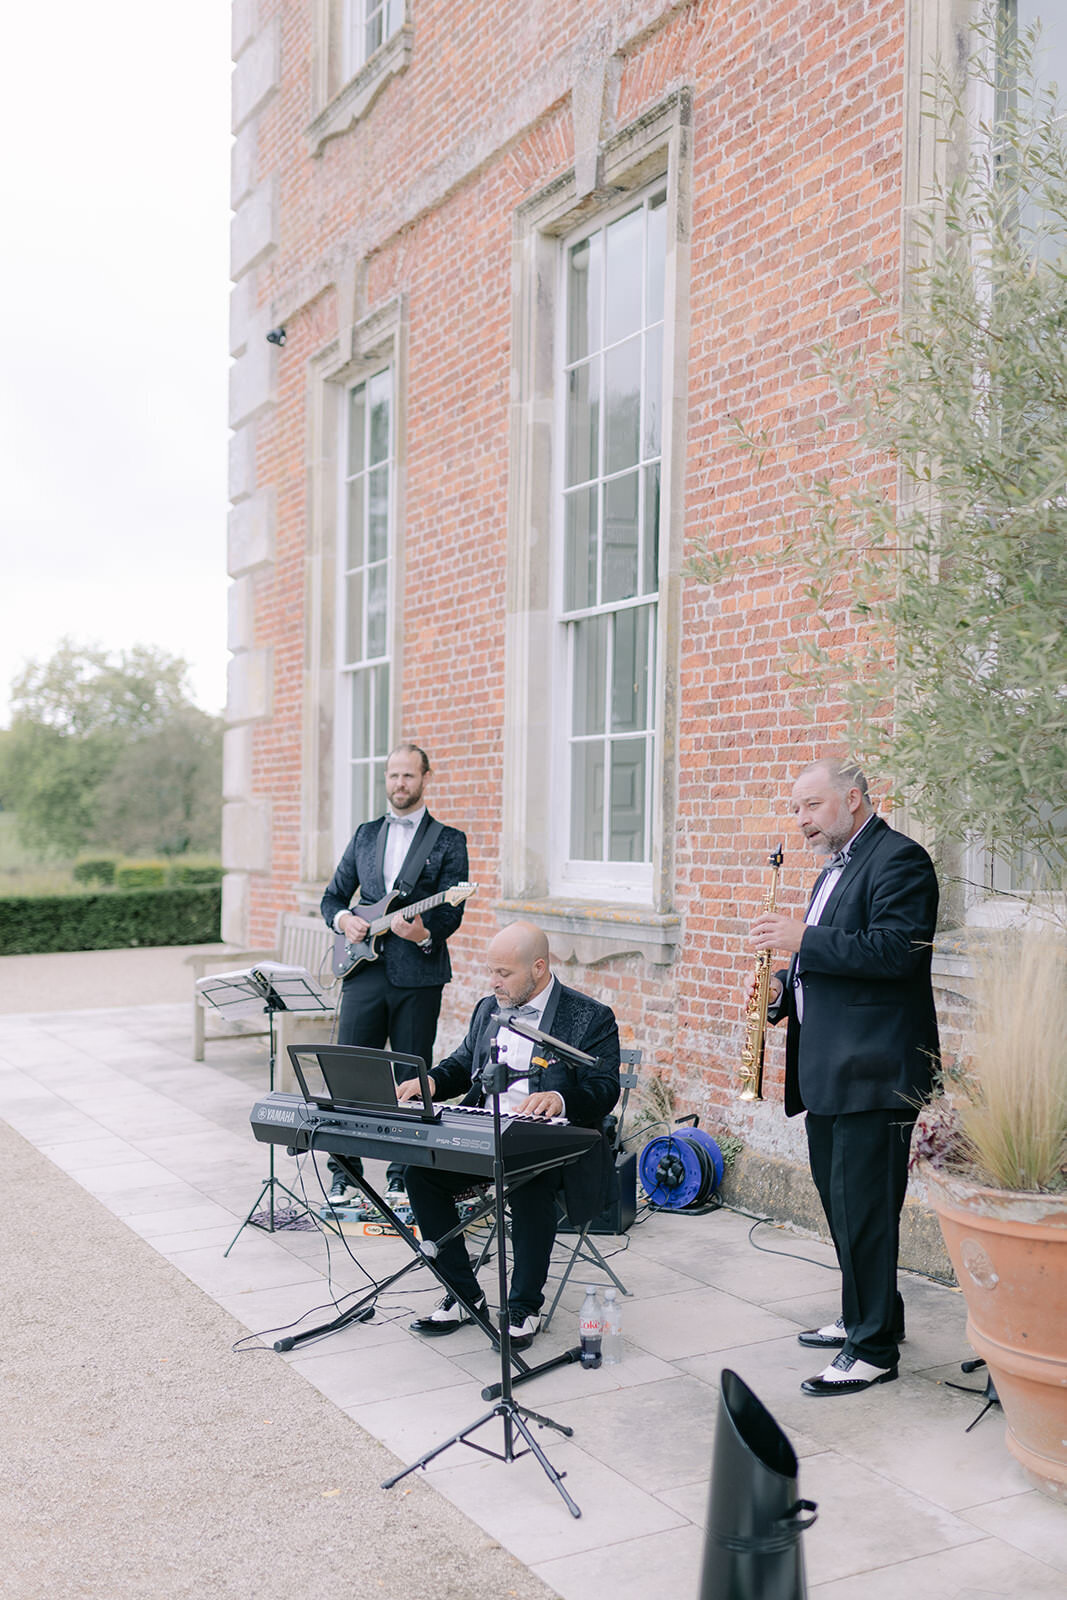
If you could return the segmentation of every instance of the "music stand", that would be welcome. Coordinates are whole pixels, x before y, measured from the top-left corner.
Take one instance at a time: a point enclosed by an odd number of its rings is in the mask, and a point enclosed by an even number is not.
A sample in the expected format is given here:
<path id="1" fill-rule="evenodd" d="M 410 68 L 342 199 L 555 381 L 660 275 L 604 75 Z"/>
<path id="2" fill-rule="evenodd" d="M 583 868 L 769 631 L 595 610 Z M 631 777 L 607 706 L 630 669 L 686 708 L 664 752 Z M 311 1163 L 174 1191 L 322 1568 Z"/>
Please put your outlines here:
<path id="1" fill-rule="evenodd" d="M 334 1011 L 334 1002 L 305 969 L 265 960 L 251 969 L 214 975 L 197 980 L 195 986 L 202 1004 L 213 1008 L 227 1019 L 265 1010 L 268 1016 L 269 1050 L 269 1091 L 274 1092 L 276 1053 L 274 1016 L 279 1010 L 318 1015 Z M 299 1214 L 310 1215 L 309 1206 L 274 1174 L 274 1147 L 269 1145 L 269 1171 L 253 1204 L 224 1253 L 226 1258 L 245 1227 L 250 1225 L 271 1233 L 284 1224 L 276 1222 L 275 1191 L 280 1189 L 293 1202 Z M 267 1221 L 256 1221 L 256 1214 L 261 1208 L 264 1196 L 268 1196 Z M 293 1220 L 293 1207 L 285 1207 L 289 1221 Z"/>
<path id="2" fill-rule="evenodd" d="M 510 1071 L 500 1057 L 496 1036 L 502 1027 L 511 1025 L 507 1012 L 496 1012 L 489 1059 L 479 1076 L 492 1101 L 494 1154 L 493 1177 L 497 1255 L 499 1347 L 501 1375 L 497 1401 L 488 1412 L 382 1483 L 382 1488 L 391 1488 L 411 1472 L 423 1467 L 454 1444 L 463 1443 L 495 1459 L 510 1463 L 532 1453 L 576 1519 L 582 1513 L 563 1485 L 563 1477 L 545 1455 L 529 1427 L 528 1422 L 553 1429 L 566 1437 L 573 1437 L 573 1429 L 519 1405 L 513 1398 L 512 1360 L 506 1258 L 505 1193 L 500 1097 L 510 1083 L 531 1077 L 529 1068 Z M 472 1440 L 470 1435 L 499 1415 L 504 1423 L 504 1449 L 502 1454 Z M 533 1028 L 529 1031 L 539 1039 L 549 1041 L 557 1053 L 565 1053 L 582 1063 L 592 1063 L 595 1059 Z M 515 1432 L 519 1433 L 529 1448 L 515 1452 Z"/>

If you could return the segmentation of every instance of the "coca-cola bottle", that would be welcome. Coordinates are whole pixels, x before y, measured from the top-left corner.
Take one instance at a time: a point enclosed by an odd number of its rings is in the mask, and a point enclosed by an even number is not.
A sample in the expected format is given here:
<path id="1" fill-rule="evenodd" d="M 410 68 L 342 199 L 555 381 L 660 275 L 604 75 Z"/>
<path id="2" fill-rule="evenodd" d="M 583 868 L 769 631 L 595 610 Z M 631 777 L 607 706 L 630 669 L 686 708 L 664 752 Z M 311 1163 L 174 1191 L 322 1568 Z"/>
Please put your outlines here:
<path id="1" fill-rule="evenodd" d="M 600 1368 L 602 1360 L 602 1335 L 603 1321 L 602 1312 L 595 1287 L 587 1286 L 584 1300 L 579 1313 L 579 1330 L 581 1350 L 580 1363 L 583 1368 Z"/>

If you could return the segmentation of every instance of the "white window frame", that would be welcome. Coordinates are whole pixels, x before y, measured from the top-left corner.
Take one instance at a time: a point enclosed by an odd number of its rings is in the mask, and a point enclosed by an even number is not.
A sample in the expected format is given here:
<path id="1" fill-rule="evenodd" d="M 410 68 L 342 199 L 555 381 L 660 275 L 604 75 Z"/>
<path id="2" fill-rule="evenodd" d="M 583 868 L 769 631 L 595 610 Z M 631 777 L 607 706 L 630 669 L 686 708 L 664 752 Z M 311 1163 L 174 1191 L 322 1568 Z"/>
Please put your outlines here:
<path id="1" fill-rule="evenodd" d="M 352 79 L 362 68 L 403 25 L 405 20 L 405 0 L 345 0 L 344 15 L 344 41 L 343 74 L 345 81 Z M 367 49 L 367 28 L 376 17 L 382 18 L 382 35 L 371 49 Z"/>
<path id="2" fill-rule="evenodd" d="M 395 615 L 398 553 L 396 475 L 397 417 L 396 371 L 393 363 L 382 363 L 346 385 L 339 417 L 338 466 L 338 507 L 336 640 L 337 681 L 336 708 L 335 839 L 341 849 L 360 823 L 380 813 L 382 775 L 391 737 L 395 683 Z M 389 438 L 386 459 L 373 465 L 387 467 L 388 497 L 386 555 L 385 639 L 383 652 L 370 658 L 365 653 L 351 664 L 346 658 L 348 611 L 348 575 L 358 570 L 347 565 L 349 485 L 359 475 L 363 480 L 365 540 L 370 530 L 367 512 L 371 466 L 368 459 L 359 473 L 349 472 L 349 418 L 353 395 L 362 388 L 368 395 L 373 384 L 385 375 L 389 382 Z M 384 669 L 389 675 L 383 730 L 377 728 L 376 697 L 371 694 L 372 748 L 368 755 L 355 755 L 352 750 L 353 686 L 357 677 Z M 358 815 L 354 797 L 354 767 L 364 766 L 370 779 L 370 807 L 366 815 Z M 361 598 L 362 650 L 366 651 L 368 619 L 368 591 L 365 583 Z M 365 436 L 369 442 L 370 406 L 366 407 Z M 368 572 L 366 543 L 360 570 Z"/>
<path id="3" fill-rule="evenodd" d="M 663 544 L 661 529 L 657 529 L 656 587 L 647 593 L 565 611 L 565 501 L 568 374 L 572 368 L 567 349 L 569 258 L 574 247 L 639 208 L 647 214 L 651 202 L 667 195 L 667 180 L 662 176 L 559 240 L 555 330 L 556 372 L 553 513 L 553 704 L 561 709 L 553 724 L 553 790 L 563 801 L 553 813 L 550 841 L 549 893 L 554 896 L 652 903 L 654 838 L 662 825 L 658 779 L 662 741 L 660 678 L 665 649 L 661 603 Z M 653 669 L 648 678 L 645 728 L 644 859 L 635 863 L 606 859 L 610 829 L 609 793 L 606 785 L 603 823 L 604 859 L 584 860 L 571 856 L 574 750 L 582 738 L 573 733 L 576 622 L 638 608 L 652 611 L 651 650 Z M 609 747 L 620 740 L 641 738 L 641 732 L 611 733 L 610 669 L 606 669 L 604 733 L 593 736 Z M 607 416 L 601 404 L 598 438 L 597 490 L 602 500 L 605 485 L 617 475 L 603 471 Z M 663 397 L 670 393 L 666 339 L 661 336 L 660 406 L 661 420 L 659 463 L 662 502 L 663 444 L 662 415 Z M 646 539 L 644 496 L 638 488 L 639 545 L 638 572 L 643 570 Z M 642 374 L 637 473 L 647 464 L 642 456 L 646 391 Z M 640 328 L 643 354 L 649 327 L 643 305 Z M 647 269 L 642 272 L 642 296 L 647 286 Z M 601 369 L 608 346 L 599 347 Z M 603 555 L 603 519 L 599 546 Z M 665 331 L 665 311 L 658 326 Z M 608 299 L 602 288 L 602 308 Z"/>

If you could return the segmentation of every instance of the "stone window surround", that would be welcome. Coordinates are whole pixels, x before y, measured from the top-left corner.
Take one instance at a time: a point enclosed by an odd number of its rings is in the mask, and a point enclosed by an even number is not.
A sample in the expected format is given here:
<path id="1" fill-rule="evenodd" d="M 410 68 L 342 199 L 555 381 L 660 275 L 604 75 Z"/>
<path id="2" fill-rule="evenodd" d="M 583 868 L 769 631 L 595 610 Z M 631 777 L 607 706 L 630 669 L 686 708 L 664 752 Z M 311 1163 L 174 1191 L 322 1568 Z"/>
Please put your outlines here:
<path id="1" fill-rule="evenodd" d="M 360 67 L 345 83 L 340 82 L 344 54 L 343 33 L 347 9 L 346 0 L 316 0 L 313 18 L 312 72 L 313 100 L 317 112 L 305 131 L 309 155 L 317 158 L 329 141 L 346 133 L 366 115 L 389 80 L 406 70 L 412 56 L 413 34 L 409 2 L 405 7 L 405 21 Z"/>
<path id="2" fill-rule="evenodd" d="M 600 144 L 593 187 L 581 194 L 573 169 L 519 207 L 514 218 L 512 348 L 513 354 L 507 561 L 504 770 L 501 846 L 501 899 L 496 909 L 502 923 L 520 915 L 546 928 L 556 948 L 587 964 L 634 952 L 660 965 L 670 961 L 680 936 L 680 918 L 673 913 L 675 777 L 681 586 L 691 171 L 691 96 L 683 87 Z M 552 461 L 556 412 L 554 350 L 559 272 L 559 240 L 584 223 L 665 177 L 668 206 L 661 501 L 660 649 L 657 653 L 657 791 L 662 809 L 655 829 L 651 905 L 553 897 L 548 892 L 551 777 L 543 755 L 549 744 L 549 696 L 533 692 L 545 661 L 552 659 L 553 618 L 545 548 L 555 526 Z"/>
<path id="3" fill-rule="evenodd" d="M 396 687 L 402 680 L 403 629 L 401 625 L 404 567 L 404 462 L 406 454 L 406 377 L 407 317 L 404 296 L 397 296 L 342 331 L 311 359 L 309 375 L 309 526 L 305 604 L 306 628 L 301 807 L 302 825 L 301 881 L 296 890 L 301 907 L 319 905 L 323 882 L 330 878 L 347 837 L 338 846 L 336 721 L 338 700 L 337 601 L 342 432 L 345 400 L 350 387 L 390 365 L 394 376 L 394 496 L 393 575 L 390 624 L 392 643 L 390 742 L 396 738 Z M 342 304 L 355 301 L 354 283 L 351 278 L 341 287 Z"/>

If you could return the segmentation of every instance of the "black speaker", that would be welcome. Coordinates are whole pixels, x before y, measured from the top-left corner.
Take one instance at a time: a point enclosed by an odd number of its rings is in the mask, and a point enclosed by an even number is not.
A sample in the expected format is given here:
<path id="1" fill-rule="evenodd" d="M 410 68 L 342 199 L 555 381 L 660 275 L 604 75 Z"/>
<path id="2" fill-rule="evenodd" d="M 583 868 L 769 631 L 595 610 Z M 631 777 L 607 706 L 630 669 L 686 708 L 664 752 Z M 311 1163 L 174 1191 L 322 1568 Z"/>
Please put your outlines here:
<path id="1" fill-rule="evenodd" d="M 636 1152 L 622 1152 L 615 1159 L 615 1191 L 612 1201 L 590 1224 L 589 1233 L 596 1235 L 614 1235 L 626 1233 L 633 1224 L 636 1214 Z M 558 1233 L 576 1233 L 580 1230 L 565 1218 L 558 1227 Z"/>

